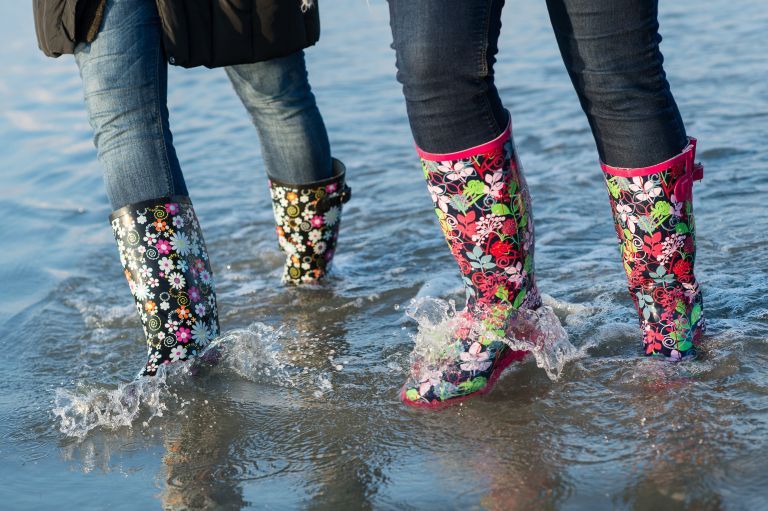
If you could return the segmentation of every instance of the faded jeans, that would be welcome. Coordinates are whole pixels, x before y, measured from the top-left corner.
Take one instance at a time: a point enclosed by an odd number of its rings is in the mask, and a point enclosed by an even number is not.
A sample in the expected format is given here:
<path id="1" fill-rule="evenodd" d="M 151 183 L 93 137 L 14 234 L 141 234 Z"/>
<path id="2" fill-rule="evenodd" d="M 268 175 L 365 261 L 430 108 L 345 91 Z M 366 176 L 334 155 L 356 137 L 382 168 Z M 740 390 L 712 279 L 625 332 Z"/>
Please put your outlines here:
<path id="1" fill-rule="evenodd" d="M 679 153 L 687 143 L 685 129 L 664 72 L 657 18 L 657 0 L 546 0 L 550 18 L 562 57 L 590 125 L 601 160 L 615 167 L 643 167 L 663 161 Z M 508 120 L 494 83 L 494 66 L 504 0 L 389 0 L 391 25 L 398 70 L 397 78 L 403 86 L 409 119 L 416 143 L 422 150 L 432 153 L 451 153 L 476 146 L 496 138 L 506 127 Z"/>
<path id="2" fill-rule="evenodd" d="M 107 0 L 100 33 L 92 43 L 77 45 L 75 57 L 83 81 L 85 100 L 99 159 L 103 167 L 108 197 L 114 210 L 132 203 L 173 195 L 189 195 L 174 147 L 168 119 L 167 96 L 167 67 L 162 48 L 162 32 L 155 0 Z M 309 85 L 303 51 L 286 57 L 258 63 L 224 68 L 255 125 L 261 142 L 262 154 L 269 177 L 292 184 L 306 184 L 331 177 L 331 157 L 327 133 Z"/>

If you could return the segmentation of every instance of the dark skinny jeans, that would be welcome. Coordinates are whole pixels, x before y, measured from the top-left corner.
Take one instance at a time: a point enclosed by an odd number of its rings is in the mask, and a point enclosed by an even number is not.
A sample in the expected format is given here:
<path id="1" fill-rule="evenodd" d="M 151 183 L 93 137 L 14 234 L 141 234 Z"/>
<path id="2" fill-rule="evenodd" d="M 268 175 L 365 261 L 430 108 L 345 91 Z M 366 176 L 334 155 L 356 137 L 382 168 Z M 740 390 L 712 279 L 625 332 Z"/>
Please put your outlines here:
<path id="1" fill-rule="evenodd" d="M 685 128 L 665 75 L 658 31 L 658 0 L 547 0 L 549 14 L 561 54 L 593 133 L 601 160 L 612 166 L 633 168 L 655 164 L 678 154 L 686 144 Z M 417 145 L 429 153 L 448 153 L 470 148 L 494 139 L 505 129 L 508 120 L 494 83 L 494 66 L 501 26 L 501 16 L 504 0 L 389 0 L 391 26 L 398 70 L 397 77 L 403 86 L 411 128 Z"/>

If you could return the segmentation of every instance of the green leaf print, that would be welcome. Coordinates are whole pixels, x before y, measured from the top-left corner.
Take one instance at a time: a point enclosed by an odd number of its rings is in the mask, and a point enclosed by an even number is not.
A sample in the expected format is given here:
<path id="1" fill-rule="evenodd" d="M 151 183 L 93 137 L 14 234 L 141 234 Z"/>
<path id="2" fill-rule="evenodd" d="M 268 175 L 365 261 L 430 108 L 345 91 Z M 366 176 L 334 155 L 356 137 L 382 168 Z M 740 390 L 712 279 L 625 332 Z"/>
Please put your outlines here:
<path id="1" fill-rule="evenodd" d="M 657 220 L 657 223 L 661 223 L 671 216 L 671 206 L 669 202 L 664 201 L 660 201 L 655 203 L 652 210 L 651 215 L 653 217 Z"/>
<path id="2" fill-rule="evenodd" d="M 678 351 L 682 351 L 680 352 L 686 351 L 692 348 L 693 344 L 689 341 L 687 340 L 682 342 L 678 342 L 677 347 Z"/>
<path id="3" fill-rule="evenodd" d="M 429 176 L 429 171 L 427 165 L 427 161 L 422 159 L 421 161 L 422 165 L 422 169 L 424 176 L 424 178 L 428 180 Z"/>
<path id="4" fill-rule="evenodd" d="M 524 289 L 520 291 L 520 292 L 515 299 L 512 305 L 513 309 L 518 309 L 521 305 L 526 296 L 526 290 Z"/>
<path id="5" fill-rule="evenodd" d="M 690 232 L 690 230 L 687 224 L 681 222 L 676 225 L 675 228 L 676 233 L 681 234 L 686 234 Z"/>
<path id="6" fill-rule="evenodd" d="M 533 263 L 533 258 L 531 254 L 528 254 L 525 259 L 523 268 L 525 272 L 530 273 L 532 269 Z"/>
<path id="7" fill-rule="evenodd" d="M 484 185 L 481 181 L 475 180 L 467 182 L 464 188 L 463 193 L 468 196 L 478 196 L 484 194 Z"/>
<path id="8" fill-rule="evenodd" d="M 495 296 L 500 299 L 504 302 L 508 302 L 508 296 L 509 294 L 507 288 L 500 286 L 497 290 Z"/>
<path id="9" fill-rule="evenodd" d="M 615 183 L 613 178 L 607 180 L 607 185 L 609 192 L 614 199 L 618 199 L 621 191 L 619 186 Z"/>
<path id="10" fill-rule="evenodd" d="M 487 378 L 480 376 L 466 381 L 458 385 L 459 389 L 465 393 L 469 393 L 474 392 L 480 390 L 485 387 L 487 383 Z"/>
<path id="11" fill-rule="evenodd" d="M 518 227 L 519 229 L 523 228 L 527 225 L 528 221 L 528 216 L 527 214 L 523 214 L 518 223 Z"/>
<path id="12" fill-rule="evenodd" d="M 511 180 L 511 181 L 508 186 L 508 192 L 510 196 L 514 196 L 515 193 L 517 189 L 517 183 L 514 181 L 516 180 Z"/>
<path id="13" fill-rule="evenodd" d="M 418 400 L 420 396 L 419 395 L 418 391 L 415 389 L 411 388 L 406 391 L 406 398 L 409 400 L 414 401 Z"/>
<path id="14" fill-rule="evenodd" d="M 701 305 L 699 304 L 695 304 L 691 312 L 691 325 L 695 325 L 697 323 L 701 316 Z"/>
<path id="15" fill-rule="evenodd" d="M 494 215 L 501 216 L 511 214 L 511 210 L 506 204 L 500 203 L 492 204 L 491 211 Z"/>
<path id="16" fill-rule="evenodd" d="M 674 310 L 680 314 L 684 314 L 686 311 L 685 303 L 683 301 L 679 300 L 676 304 L 676 309 Z"/>

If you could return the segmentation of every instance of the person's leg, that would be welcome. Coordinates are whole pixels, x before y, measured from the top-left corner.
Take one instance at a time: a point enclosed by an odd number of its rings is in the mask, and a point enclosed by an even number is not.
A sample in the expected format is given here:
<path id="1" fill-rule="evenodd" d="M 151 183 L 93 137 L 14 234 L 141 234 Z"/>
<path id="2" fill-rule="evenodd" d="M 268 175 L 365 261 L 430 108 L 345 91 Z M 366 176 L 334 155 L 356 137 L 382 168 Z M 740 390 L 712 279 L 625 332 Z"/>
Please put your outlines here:
<path id="1" fill-rule="evenodd" d="M 686 137 L 685 129 L 664 72 L 657 18 L 657 0 L 548 0 L 548 8 L 561 53 L 593 132 L 604 170 L 631 295 L 638 309 L 647 354 L 678 357 L 693 352 L 703 329 L 702 297 L 694 275 L 695 241 L 692 207 L 692 182 L 701 178 L 701 167 L 694 165 L 695 141 Z"/>
<path id="2" fill-rule="evenodd" d="M 243 104 L 247 110 L 258 132 L 267 173 L 270 178 L 281 182 L 300 185 L 323 180 L 332 177 L 332 163 L 328 135 L 309 83 L 303 50 L 287 56 L 263 62 L 225 67 L 226 72 Z"/>
<path id="3" fill-rule="evenodd" d="M 231 66 L 225 69 L 237 93 L 250 115 L 258 132 L 270 185 L 279 244 L 287 256 L 282 279 L 288 283 L 317 283 L 329 270 L 339 231 L 342 205 L 351 195 L 345 183 L 345 165 L 331 157 L 327 132 L 309 83 L 303 51 L 285 57 L 257 63 Z"/>
<path id="4" fill-rule="evenodd" d="M 657 0 L 547 0 L 551 21 L 563 59 L 593 132 L 601 160 L 610 165 L 627 168 L 644 167 L 664 161 L 680 153 L 687 143 L 685 129 L 663 69 L 663 57 L 659 48 L 661 37 L 658 32 Z"/>
<path id="5" fill-rule="evenodd" d="M 476 1 L 454 0 L 390 0 L 391 24 L 397 59 L 398 79 L 403 85 L 409 119 L 427 183 L 444 234 L 462 275 L 467 295 L 466 317 L 473 323 L 482 324 L 495 334 L 490 336 L 471 330 L 458 333 L 454 343 L 440 362 L 416 360 L 412 376 L 401 391 L 401 399 L 411 406 L 438 407 L 477 393 L 486 392 L 505 367 L 525 353 L 510 350 L 503 340 L 508 317 L 516 308 L 535 309 L 541 304 L 533 273 L 533 223 L 529 196 L 513 144 L 508 113 L 503 108 L 494 84 L 493 73 L 503 0 Z"/>
<path id="6" fill-rule="evenodd" d="M 167 97 L 167 68 L 162 49 L 160 20 L 154 2 L 149 0 L 109 0 L 106 5 L 101 29 L 96 40 L 89 44 L 81 44 L 76 47 L 75 58 L 82 78 L 89 121 L 94 131 L 94 141 L 103 170 L 108 196 L 114 210 L 129 204 L 163 196 L 189 195 L 174 148 L 168 122 Z"/>
<path id="7" fill-rule="evenodd" d="M 101 30 L 93 43 L 77 45 L 75 56 L 82 77 L 89 120 L 94 130 L 94 140 L 103 169 L 108 195 L 114 210 L 110 218 L 126 276 L 144 327 L 148 350 L 148 360 L 142 374 L 154 374 L 160 364 L 196 356 L 218 331 L 218 318 L 215 294 L 205 243 L 173 148 L 166 104 L 167 70 L 161 47 L 161 27 L 154 0 L 107 0 Z"/>

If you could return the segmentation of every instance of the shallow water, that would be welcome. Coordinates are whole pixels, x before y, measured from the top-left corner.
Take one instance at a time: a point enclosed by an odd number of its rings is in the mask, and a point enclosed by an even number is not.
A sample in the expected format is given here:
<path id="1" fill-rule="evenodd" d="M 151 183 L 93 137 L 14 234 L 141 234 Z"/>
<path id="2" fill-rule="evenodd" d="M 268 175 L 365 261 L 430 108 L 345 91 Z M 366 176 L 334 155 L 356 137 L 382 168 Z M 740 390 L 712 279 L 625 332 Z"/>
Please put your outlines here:
<path id="1" fill-rule="evenodd" d="M 593 142 L 556 51 L 543 2 L 513 2 L 506 7 L 497 76 L 502 97 L 513 112 L 517 142 L 535 200 L 538 281 L 576 351 L 553 381 L 532 359 L 513 367 L 490 394 L 436 414 L 404 409 L 396 398 L 419 327 L 404 311 L 415 297 L 423 305 L 461 300 L 460 282 L 433 215 L 412 147 L 399 88 L 395 81 L 386 7 L 382 1 L 338 0 L 323 3 L 324 40 L 308 53 L 312 79 L 337 157 L 346 162 L 355 197 L 345 210 L 334 276 L 320 289 L 296 289 L 279 286 L 280 265 L 257 138 L 222 71 L 172 69 L 170 101 L 176 144 L 206 237 L 217 279 L 226 353 L 219 367 L 178 368 L 147 384 L 130 383 L 143 360 L 141 335 L 106 220 L 109 210 L 83 109 L 78 73 L 71 59 L 46 60 L 36 49 L 27 2 L 5 2 L 0 22 L 7 43 L 0 47 L 0 162 L 0 240 L 0 335 L 6 348 L 0 397 L 0 509 L 310 508 L 315 509 L 768 509 L 768 281 L 765 270 L 768 112 L 764 29 L 768 15 L 761 1 L 662 2 L 662 26 L 668 74 L 690 133 L 697 137 L 707 178 L 695 188 L 699 244 L 698 275 L 704 288 L 709 329 L 702 358 L 672 366 L 639 357 L 638 331 L 626 294 Z"/>

